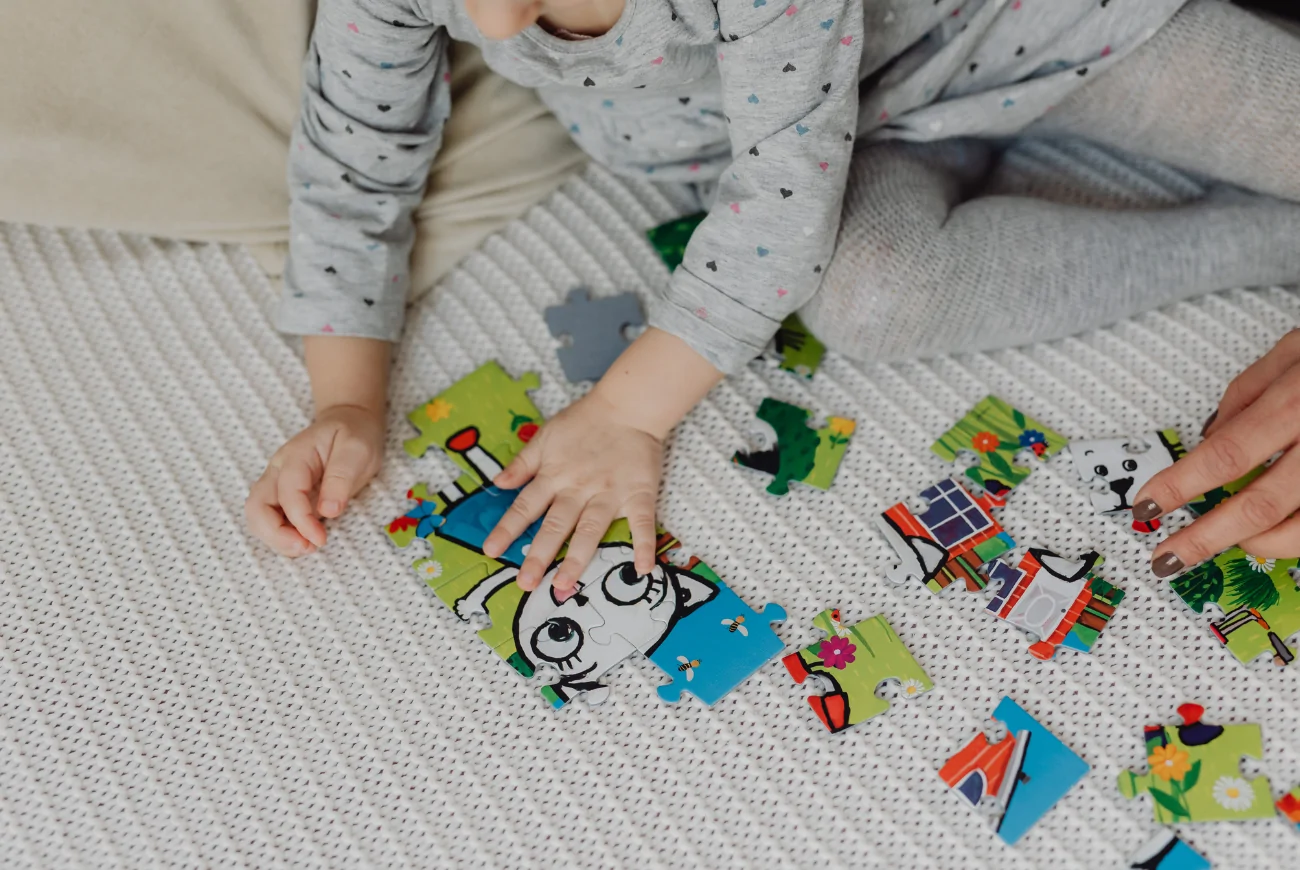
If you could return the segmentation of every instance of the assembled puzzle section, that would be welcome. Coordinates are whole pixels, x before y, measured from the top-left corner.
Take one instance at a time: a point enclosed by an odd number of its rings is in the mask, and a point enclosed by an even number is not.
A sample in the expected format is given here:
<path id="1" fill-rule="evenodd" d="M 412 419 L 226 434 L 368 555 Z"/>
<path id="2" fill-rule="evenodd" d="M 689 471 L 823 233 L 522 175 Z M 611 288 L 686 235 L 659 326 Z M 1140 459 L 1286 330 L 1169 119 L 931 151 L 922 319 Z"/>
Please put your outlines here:
<path id="1" fill-rule="evenodd" d="M 1028 648 L 1031 655 L 1041 660 L 1051 659 L 1059 646 L 1088 653 L 1114 615 L 1117 607 L 1124 597 L 1124 592 L 1098 577 L 1095 573 L 1104 560 L 1097 552 L 1088 552 L 1079 559 L 1068 559 L 1045 549 L 1031 548 L 1015 567 L 1001 561 L 993 561 L 986 569 L 988 579 L 1000 585 L 986 609 L 997 617 L 1031 634 L 1037 640 Z"/>
<path id="2" fill-rule="evenodd" d="M 946 762 L 938 774 L 955 794 L 974 809 L 991 814 L 997 835 L 1009 845 L 1013 845 L 1067 793 L 1091 769 L 1084 761 L 1009 697 L 1003 697 L 991 717 L 1006 728 L 1006 737 L 991 743 L 985 734 L 980 733 Z"/>
<path id="3" fill-rule="evenodd" d="M 992 516 L 989 510 L 999 503 L 989 495 L 975 497 L 954 480 L 946 479 L 920 492 L 919 498 L 926 502 L 926 509 L 916 514 L 902 501 L 887 510 L 877 520 L 877 526 L 902 563 L 886 574 L 891 583 L 901 584 L 912 578 L 922 583 L 933 593 L 938 593 L 956 581 L 963 581 L 968 591 L 980 591 L 988 583 L 978 568 L 1015 547 L 1015 542 Z"/>
<path id="4" fill-rule="evenodd" d="M 1032 468 L 1016 464 L 1016 455 L 1027 451 L 1041 459 L 1052 456 L 1066 446 L 1066 439 L 1055 431 L 1028 417 L 999 398 L 990 395 L 979 402 L 931 446 L 931 451 L 947 462 L 956 463 L 966 456 L 973 456 L 977 463 L 966 468 L 964 474 L 978 487 L 990 496 L 1004 502 L 1008 493 L 1032 474 Z"/>
<path id="5" fill-rule="evenodd" d="M 808 424 L 811 414 L 809 410 L 768 397 L 762 401 L 755 417 L 765 425 L 764 434 L 769 444 L 762 450 L 736 452 L 731 460 L 740 466 L 764 472 L 773 477 L 766 491 L 777 496 L 788 494 L 790 482 L 799 481 L 824 491 L 830 487 L 856 426 L 854 420 L 830 416 L 826 426 L 819 429 L 810 428 Z"/>
<path id="6" fill-rule="evenodd" d="M 1171 830 L 1161 829 L 1130 857 L 1130 870 L 1209 870 L 1212 865 L 1207 859 L 1181 839 Z"/>
<path id="7" fill-rule="evenodd" d="M 592 299 L 586 288 L 574 288 L 563 305 L 546 308 L 544 315 L 548 328 L 555 337 L 567 339 L 569 343 L 558 348 L 557 355 L 566 378 L 571 382 L 599 380 L 631 342 L 626 335 L 626 329 L 644 325 L 641 303 L 634 293 Z"/>
<path id="8" fill-rule="evenodd" d="M 1275 805 L 1277 812 L 1300 833 L 1300 785 L 1278 799 Z"/>
<path id="9" fill-rule="evenodd" d="M 1241 662 L 1246 663 L 1265 653 L 1271 654 L 1277 666 L 1286 666 L 1294 660 L 1295 654 L 1286 640 L 1300 630 L 1300 592 L 1295 575 L 1300 559 L 1273 559 L 1254 556 L 1236 546 L 1174 578 L 1170 586 L 1188 606 L 1198 613 L 1204 613 L 1207 605 L 1213 605 L 1221 615 L 1209 624 L 1215 638 Z"/>
<path id="10" fill-rule="evenodd" d="M 909 700 L 933 688 L 933 683 L 897 635 L 884 615 L 877 615 L 848 627 L 842 626 L 839 609 L 824 610 L 813 619 L 813 624 L 827 634 L 825 638 L 785 657 L 782 662 L 796 682 L 802 684 L 810 675 L 830 683 L 831 692 L 807 697 L 809 704 L 823 724 L 832 733 L 839 732 L 888 710 L 890 703 L 875 693 L 880 684 L 890 680 L 899 682 L 902 696 Z"/>
<path id="11" fill-rule="evenodd" d="M 1240 766 L 1244 757 L 1262 759 L 1262 736 L 1258 725 L 1209 725 L 1201 720 L 1205 710 L 1197 704 L 1183 704 L 1177 708 L 1183 724 L 1148 726 L 1143 730 L 1150 772 L 1140 775 L 1125 771 L 1119 774 L 1118 787 L 1121 794 L 1130 799 L 1143 792 L 1149 792 L 1153 800 L 1154 819 L 1161 824 L 1212 821 L 1236 821 L 1273 816 L 1273 809 L 1268 780 L 1262 775 L 1250 781 L 1241 776 Z"/>

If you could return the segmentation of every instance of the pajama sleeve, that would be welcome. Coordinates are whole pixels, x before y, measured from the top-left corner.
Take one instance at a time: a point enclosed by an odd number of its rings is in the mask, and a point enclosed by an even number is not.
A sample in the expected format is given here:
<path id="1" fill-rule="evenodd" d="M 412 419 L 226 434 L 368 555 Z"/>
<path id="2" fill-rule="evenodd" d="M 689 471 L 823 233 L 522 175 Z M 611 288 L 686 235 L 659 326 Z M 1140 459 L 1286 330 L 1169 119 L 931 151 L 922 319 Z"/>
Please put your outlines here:
<path id="1" fill-rule="evenodd" d="M 414 235 L 412 213 L 420 202 L 450 107 L 446 32 L 422 19 L 414 0 L 321 0 L 305 66 L 301 114 L 292 137 L 288 175 L 290 188 L 290 251 L 276 327 L 287 333 L 348 335 L 396 340 L 401 332 L 409 281 L 409 257 Z"/>
<path id="2" fill-rule="evenodd" d="M 725 113 L 729 121 L 733 162 L 720 176 L 717 202 L 695 231 L 664 295 L 653 304 L 649 323 L 682 338 L 723 373 L 734 373 L 761 352 L 784 318 L 807 302 L 817 290 L 835 242 L 857 117 L 863 0 L 767 0 L 722 0 L 717 4 L 721 39 L 717 47 Z"/>

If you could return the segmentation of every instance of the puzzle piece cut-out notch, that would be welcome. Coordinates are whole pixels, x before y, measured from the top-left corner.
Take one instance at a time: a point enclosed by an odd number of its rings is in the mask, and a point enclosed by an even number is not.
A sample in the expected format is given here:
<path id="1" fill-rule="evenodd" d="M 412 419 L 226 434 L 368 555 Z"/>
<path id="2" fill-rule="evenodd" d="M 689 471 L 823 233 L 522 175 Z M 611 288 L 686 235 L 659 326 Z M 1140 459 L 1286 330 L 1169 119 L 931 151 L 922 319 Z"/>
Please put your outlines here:
<path id="1" fill-rule="evenodd" d="M 1004 697 L 994 710 L 992 718 L 1006 728 L 1006 736 L 992 743 L 982 731 L 950 758 L 939 771 L 939 775 L 955 794 L 976 810 L 992 812 L 996 834 L 1008 845 L 1013 845 L 1067 793 L 1090 769 L 1089 765 L 1008 696 Z"/>
<path id="2" fill-rule="evenodd" d="M 992 561 L 986 568 L 987 578 L 1000 585 L 986 609 L 997 617 L 1031 634 L 1037 639 L 1029 648 L 1031 655 L 1041 660 L 1050 660 L 1060 646 L 1088 653 L 1113 616 L 1125 593 L 1097 576 L 1095 572 L 1105 560 L 1095 552 L 1085 553 L 1079 560 L 1067 559 L 1042 548 L 1030 548 L 1015 567 L 999 560 Z"/>
<path id="3" fill-rule="evenodd" d="M 1284 819 L 1289 822 L 1300 832 L 1300 787 L 1299 785 L 1276 801 L 1275 808 Z"/>
<path id="4" fill-rule="evenodd" d="M 825 427 L 814 429 L 808 426 L 811 411 L 769 397 L 763 399 L 755 416 L 765 425 L 770 445 L 761 450 L 736 452 L 732 458 L 733 463 L 772 475 L 772 481 L 767 488 L 768 493 L 779 496 L 788 493 L 790 482 L 799 481 L 824 491 L 830 487 L 856 426 L 854 420 L 838 417 L 830 417 Z"/>
<path id="5" fill-rule="evenodd" d="M 1295 652 L 1287 643 L 1288 638 L 1300 631 L 1300 591 L 1293 573 L 1300 565 L 1300 559 L 1272 559 L 1256 557 L 1236 546 L 1184 573 L 1171 580 L 1172 590 L 1195 612 L 1203 614 L 1206 604 L 1213 604 L 1223 616 L 1209 625 L 1214 636 L 1239 662 L 1248 663 L 1263 653 L 1270 653 L 1278 666 L 1286 666 L 1294 660 Z"/>
<path id="6" fill-rule="evenodd" d="M 1183 724 L 1148 726 L 1143 730 L 1150 772 L 1140 775 L 1125 771 L 1118 775 L 1118 787 L 1121 794 L 1130 799 L 1143 792 L 1151 793 L 1155 821 L 1164 824 L 1207 821 L 1233 821 L 1269 817 L 1274 814 L 1268 779 L 1262 775 L 1250 781 L 1241 776 L 1240 767 L 1243 756 L 1262 760 L 1262 735 L 1258 725 L 1209 725 L 1201 720 L 1205 710 L 1199 705 L 1189 703 L 1177 707 Z"/>
<path id="7" fill-rule="evenodd" d="M 1002 504 L 1011 490 L 1030 476 L 1033 468 L 1016 464 L 1017 455 L 1028 451 L 1040 459 L 1049 458 L 1068 444 L 1063 436 L 1026 415 L 995 396 L 989 395 L 979 402 L 931 445 L 931 451 L 949 463 L 958 463 L 964 454 L 974 455 L 977 463 L 964 469 L 964 474 L 976 486 Z"/>
<path id="8" fill-rule="evenodd" d="M 944 479 L 920 492 L 919 497 L 927 503 L 925 510 L 916 514 L 902 501 L 877 517 L 876 525 L 902 563 L 887 573 L 888 580 L 899 585 L 912 578 L 921 582 L 932 592 L 937 594 L 956 581 L 963 581 L 968 591 L 980 591 L 987 585 L 987 580 L 977 569 L 1015 547 L 1015 542 L 992 516 L 990 510 L 998 503 L 988 495 L 976 497 L 954 480 Z"/>
<path id="9" fill-rule="evenodd" d="M 586 288 L 571 289 L 565 304 L 546 308 L 544 317 L 550 332 L 557 338 L 567 337 L 570 343 L 557 349 L 557 355 L 566 378 L 571 382 L 599 380 L 631 342 L 624 333 L 626 329 L 644 325 L 641 303 L 637 296 L 631 293 L 593 299 Z"/>
<path id="10" fill-rule="evenodd" d="M 1174 830 L 1162 829 L 1140 847 L 1130 858 L 1130 870 L 1210 870 L 1212 864 L 1192 847 L 1178 837 Z"/>
<path id="11" fill-rule="evenodd" d="M 838 608 L 823 611 L 813 619 L 813 624 L 827 634 L 825 638 L 783 658 L 783 663 L 797 684 L 803 683 L 810 675 L 830 683 L 831 692 L 807 697 L 809 704 L 825 727 L 834 734 L 889 710 L 891 703 L 875 693 L 884 681 L 899 681 L 903 698 L 910 699 L 933 688 L 933 683 L 894 631 L 884 615 L 880 614 L 847 627 L 842 625 Z"/>

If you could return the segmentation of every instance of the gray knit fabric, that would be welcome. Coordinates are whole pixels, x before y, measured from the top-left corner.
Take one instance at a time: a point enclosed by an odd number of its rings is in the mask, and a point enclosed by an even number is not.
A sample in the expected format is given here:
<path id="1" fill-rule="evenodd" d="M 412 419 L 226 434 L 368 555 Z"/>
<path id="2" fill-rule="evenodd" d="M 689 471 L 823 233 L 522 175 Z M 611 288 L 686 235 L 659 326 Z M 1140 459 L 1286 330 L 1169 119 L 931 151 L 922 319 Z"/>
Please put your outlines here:
<path id="1" fill-rule="evenodd" d="M 867 146 L 854 157 L 837 249 L 821 292 L 803 312 L 808 324 L 829 346 L 855 359 L 876 361 L 994 348 L 1065 336 L 1193 295 L 1227 287 L 1300 282 L 1300 205 L 1285 200 L 1300 199 L 1300 39 L 1246 12 L 1215 0 L 1194 0 L 1143 48 L 1067 100 L 1031 130 L 1034 134 L 1092 136 L 1106 148 L 1071 140 L 1023 142 L 999 157 L 994 143 L 966 140 L 924 144 L 886 143 Z M 1087 168 L 1064 176 L 1058 169 L 1066 165 Z M 1257 195 L 1230 188 L 1223 181 L 1255 189 Z"/>

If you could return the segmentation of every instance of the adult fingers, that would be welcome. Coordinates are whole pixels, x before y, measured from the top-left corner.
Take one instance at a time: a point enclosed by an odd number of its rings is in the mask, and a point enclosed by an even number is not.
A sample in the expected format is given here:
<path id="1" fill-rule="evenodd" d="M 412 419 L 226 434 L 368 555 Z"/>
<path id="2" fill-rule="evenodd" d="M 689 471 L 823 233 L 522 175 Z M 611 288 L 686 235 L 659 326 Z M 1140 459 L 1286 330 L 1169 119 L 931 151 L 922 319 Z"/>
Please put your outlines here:
<path id="1" fill-rule="evenodd" d="M 617 506 L 606 500 L 597 499 L 587 504 L 577 522 L 564 559 L 555 575 L 554 585 L 557 590 L 566 591 L 576 586 L 585 570 L 595 555 L 602 539 L 617 515 Z"/>
<path id="2" fill-rule="evenodd" d="M 363 442 L 355 439 L 345 438 L 336 435 L 321 479 L 318 506 L 321 515 L 328 518 L 336 517 L 343 512 L 349 499 L 364 483 L 368 478 L 373 457 L 370 448 Z"/>
<path id="3" fill-rule="evenodd" d="M 1300 329 L 1293 329 L 1262 357 L 1246 369 L 1228 385 L 1217 409 L 1205 427 L 1203 435 L 1208 435 L 1225 424 L 1260 397 L 1270 385 L 1290 368 L 1300 362 Z"/>
<path id="4" fill-rule="evenodd" d="M 657 539 L 655 521 L 655 499 L 653 495 L 641 494 L 630 499 L 625 507 L 625 511 L 632 537 L 635 570 L 640 577 L 653 571 L 655 559 L 655 552 Z"/>
<path id="5" fill-rule="evenodd" d="M 303 555 L 315 549 L 313 545 L 298 532 L 280 509 L 276 500 L 278 470 L 270 469 L 252 485 L 245 503 L 245 515 L 248 526 L 253 535 L 264 542 L 281 555 L 292 557 Z"/>
<path id="6" fill-rule="evenodd" d="M 1269 530 L 1246 540 L 1242 541 L 1239 545 L 1242 549 L 1257 557 L 1278 559 L 1300 557 L 1300 515 L 1293 516 Z"/>
<path id="7" fill-rule="evenodd" d="M 1300 424 L 1300 366 L 1296 366 L 1278 379 L 1254 402 L 1216 430 L 1184 458 L 1152 477 L 1134 498 L 1134 520 L 1147 521 L 1179 507 L 1214 487 L 1233 481 L 1296 441 Z"/>
<path id="8" fill-rule="evenodd" d="M 497 486 L 504 489 L 517 489 L 534 478 L 540 468 L 541 450 L 541 439 L 536 435 L 514 458 L 503 471 L 494 478 L 493 483 Z"/>
<path id="9" fill-rule="evenodd" d="M 549 567 L 575 527 L 585 505 L 583 501 L 570 494 L 561 494 L 553 503 L 530 547 L 517 579 L 520 587 L 527 591 L 534 589 L 539 585 Z"/>
<path id="10" fill-rule="evenodd" d="M 310 495 L 315 483 L 311 468 L 304 462 L 291 462 L 281 468 L 277 484 L 277 492 L 278 502 L 286 517 L 306 540 L 318 547 L 325 545 L 326 533 L 323 524 L 313 511 Z"/>
<path id="11" fill-rule="evenodd" d="M 1265 473 L 1239 493 L 1184 529 L 1172 535 L 1157 548 L 1153 557 L 1153 570 L 1159 577 L 1166 577 L 1212 557 L 1228 547 L 1266 532 L 1287 520 L 1300 504 L 1300 449 L 1293 449 L 1284 455 Z"/>
<path id="12" fill-rule="evenodd" d="M 516 495 L 513 502 L 484 542 L 483 552 L 491 558 L 497 558 L 536 520 L 544 514 L 554 499 L 555 488 L 549 480 L 535 477 L 532 482 Z"/>

